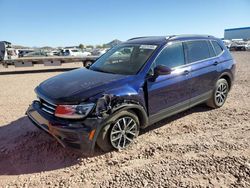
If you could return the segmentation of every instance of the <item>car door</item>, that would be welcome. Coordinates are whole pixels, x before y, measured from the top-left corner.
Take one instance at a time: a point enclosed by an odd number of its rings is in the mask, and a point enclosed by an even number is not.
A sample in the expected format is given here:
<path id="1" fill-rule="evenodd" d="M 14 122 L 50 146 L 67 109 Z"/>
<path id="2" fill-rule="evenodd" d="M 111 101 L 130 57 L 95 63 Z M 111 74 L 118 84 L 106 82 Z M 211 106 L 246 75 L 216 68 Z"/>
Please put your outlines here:
<path id="1" fill-rule="evenodd" d="M 219 73 L 219 66 L 220 60 L 215 53 L 214 49 L 210 41 L 206 40 L 197 40 L 193 41 L 190 41 L 184 42 L 184 46 L 186 54 L 187 59 L 187 63 L 190 64 L 191 68 L 191 87 L 192 85 L 191 92 L 191 100 L 192 104 L 201 102 L 207 100 L 211 95 Z"/>
<path id="2" fill-rule="evenodd" d="M 185 57 L 182 42 L 174 42 L 167 45 L 159 54 L 152 65 L 151 70 L 158 65 L 164 65 L 168 67 L 172 70 L 170 74 L 166 75 L 161 75 L 154 79 L 147 79 L 148 103 L 148 111 L 151 118 L 152 123 L 159 120 L 180 110 L 184 108 L 188 108 L 189 104 L 190 94 L 190 75 L 189 73 L 190 69 L 189 65 L 185 65 Z"/>

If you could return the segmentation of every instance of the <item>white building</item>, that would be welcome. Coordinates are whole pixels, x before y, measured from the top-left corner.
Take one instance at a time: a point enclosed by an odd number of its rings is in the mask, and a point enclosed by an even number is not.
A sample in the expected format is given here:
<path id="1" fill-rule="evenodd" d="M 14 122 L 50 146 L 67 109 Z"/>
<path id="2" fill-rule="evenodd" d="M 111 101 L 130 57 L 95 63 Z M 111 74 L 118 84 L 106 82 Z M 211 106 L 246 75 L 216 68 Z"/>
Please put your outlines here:
<path id="1" fill-rule="evenodd" d="M 244 27 L 240 28 L 236 28 L 226 29 L 224 31 L 224 39 L 229 40 L 233 39 L 237 39 L 250 40 L 250 27 Z"/>

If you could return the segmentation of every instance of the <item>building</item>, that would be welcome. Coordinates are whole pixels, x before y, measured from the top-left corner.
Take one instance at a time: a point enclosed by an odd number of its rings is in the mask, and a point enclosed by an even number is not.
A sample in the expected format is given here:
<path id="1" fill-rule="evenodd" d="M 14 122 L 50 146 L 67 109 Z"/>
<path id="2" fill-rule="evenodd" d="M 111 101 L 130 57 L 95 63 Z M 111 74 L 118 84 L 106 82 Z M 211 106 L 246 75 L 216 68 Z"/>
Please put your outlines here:
<path id="1" fill-rule="evenodd" d="M 237 39 L 250 40 L 250 27 L 244 27 L 240 28 L 236 28 L 226 29 L 224 31 L 224 39 L 229 40 L 233 39 Z"/>

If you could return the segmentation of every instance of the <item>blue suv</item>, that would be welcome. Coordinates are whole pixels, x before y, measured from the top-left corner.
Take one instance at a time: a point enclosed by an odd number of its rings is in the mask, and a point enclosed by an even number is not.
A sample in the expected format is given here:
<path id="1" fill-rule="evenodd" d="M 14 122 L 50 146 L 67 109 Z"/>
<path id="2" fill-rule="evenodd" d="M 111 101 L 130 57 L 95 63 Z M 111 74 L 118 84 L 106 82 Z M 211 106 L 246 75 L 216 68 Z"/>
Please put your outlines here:
<path id="1" fill-rule="evenodd" d="M 113 149 L 123 149 L 129 146 L 138 135 L 140 130 L 160 120 L 204 102 L 212 108 L 220 108 L 225 102 L 228 94 L 234 82 L 235 64 L 229 52 L 221 40 L 212 36 L 192 35 L 178 35 L 180 36 L 156 37 L 146 37 L 134 38 L 112 48 L 89 67 L 81 68 L 58 75 L 43 82 L 35 89 L 37 98 L 28 109 L 26 113 L 34 124 L 54 137 L 64 147 L 68 146 L 76 148 L 88 153 L 93 151 L 96 144 L 104 151 L 109 151 Z"/>

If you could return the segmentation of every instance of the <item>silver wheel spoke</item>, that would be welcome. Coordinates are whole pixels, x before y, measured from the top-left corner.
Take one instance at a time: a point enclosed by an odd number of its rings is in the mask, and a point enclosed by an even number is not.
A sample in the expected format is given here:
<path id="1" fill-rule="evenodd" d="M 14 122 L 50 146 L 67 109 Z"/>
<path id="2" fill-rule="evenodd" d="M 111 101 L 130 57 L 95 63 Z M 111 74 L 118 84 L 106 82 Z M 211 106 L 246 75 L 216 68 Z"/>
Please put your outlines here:
<path id="1" fill-rule="evenodd" d="M 121 138 L 122 137 L 121 133 L 119 136 L 111 140 L 113 142 Z"/>
<path id="2" fill-rule="evenodd" d="M 225 94 L 223 92 L 221 95 L 224 100 L 225 98 Z"/>
<path id="3" fill-rule="evenodd" d="M 126 131 L 130 131 L 137 125 L 135 123 Z"/>
<path id="4" fill-rule="evenodd" d="M 120 131 L 122 131 L 119 121 L 118 120 L 117 124 Z"/>
<path id="5" fill-rule="evenodd" d="M 130 142 L 134 141 L 126 136 L 126 139 L 130 141 Z"/>
<path id="6" fill-rule="evenodd" d="M 221 102 L 223 102 L 223 100 L 222 96 L 220 96 Z"/>
<path id="7" fill-rule="evenodd" d="M 121 139 L 122 139 L 122 134 L 120 138 L 120 139 L 119 139 L 117 147 L 120 148 Z"/>
<path id="8" fill-rule="evenodd" d="M 126 121 L 125 117 L 124 119 L 123 117 L 123 122 L 124 128 L 127 126 Z"/>
<path id="9" fill-rule="evenodd" d="M 121 131 L 117 131 L 110 133 L 113 135 L 114 134 L 121 133 Z"/>
<path id="10" fill-rule="evenodd" d="M 127 125 L 128 128 L 129 126 L 133 120 L 131 119 Z"/>
<path id="11" fill-rule="evenodd" d="M 226 85 L 223 85 L 223 89 L 221 90 L 226 91 L 227 87 Z"/>
<path id="12" fill-rule="evenodd" d="M 130 134 L 134 136 L 135 136 L 135 133 L 134 133 L 130 131 L 125 132 L 129 134 Z"/>
<path id="13" fill-rule="evenodd" d="M 125 147 L 126 141 L 126 136 L 124 134 L 123 139 L 123 149 Z"/>

